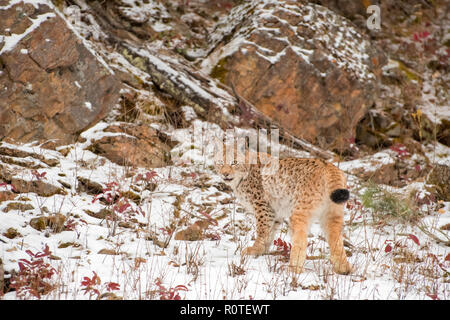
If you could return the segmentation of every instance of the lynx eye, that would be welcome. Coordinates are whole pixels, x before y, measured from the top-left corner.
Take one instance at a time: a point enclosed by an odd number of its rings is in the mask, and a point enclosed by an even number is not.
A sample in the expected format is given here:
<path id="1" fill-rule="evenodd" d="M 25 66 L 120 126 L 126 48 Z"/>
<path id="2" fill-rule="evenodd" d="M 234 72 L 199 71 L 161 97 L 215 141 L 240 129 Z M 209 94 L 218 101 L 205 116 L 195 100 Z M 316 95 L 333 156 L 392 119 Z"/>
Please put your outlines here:
<path id="1" fill-rule="evenodd" d="M 237 165 L 238 164 L 237 160 L 233 160 L 231 164 L 232 165 Z"/>

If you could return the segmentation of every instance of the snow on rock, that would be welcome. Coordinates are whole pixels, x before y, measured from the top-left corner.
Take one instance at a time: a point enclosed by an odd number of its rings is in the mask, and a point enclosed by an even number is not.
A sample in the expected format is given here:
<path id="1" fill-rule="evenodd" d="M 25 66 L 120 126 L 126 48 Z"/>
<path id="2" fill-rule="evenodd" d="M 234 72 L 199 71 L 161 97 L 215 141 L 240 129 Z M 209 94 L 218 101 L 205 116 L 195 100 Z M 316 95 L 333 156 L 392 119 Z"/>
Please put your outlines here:
<path id="1" fill-rule="evenodd" d="M 54 18 L 55 14 L 51 12 L 50 13 L 46 13 L 39 15 L 34 19 L 30 19 L 32 22 L 31 26 L 25 30 L 25 32 L 21 34 L 13 34 L 10 36 L 3 36 L 2 41 L 4 44 L 0 51 L 0 55 L 13 50 L 21 40 L 38 28 L 43 22 L 50 18 Z M 3 7 L 6 9 L 8 7 Z M 26 49 L 21 49 L 24 50 Z"/>
<path id="2" fill-rule="evenodd" d="M 11 30 L 2 36 L 4 44 L 0 49 L 2 60 L 1 69 L 10 71 L 0 73 L 0 83 L 4 89 L 0 93 L 0 113 L 3 124 L 0 128 L 0 136 L 24 142 L 54 140 L 56 144 L 65 144 L 74 141 L 78 132 L 94 124 L 106 115 L 117 102 L 120 84 L 104 61 L 88 46 L 84 39 L 79 36 L 50 1 L 34 1 L 11 2 L 0 9 L 0 19 L 5 28 Z"/>
<path id="3" fill-rule="evenodd" d="M 121 4 L 118 8 L 122 14 L 130 20 L 136 23 L 144 23 L 146 22 L 154 26 L 156 25 L 156 30 L 154 31 L 170 30 L 170 27 L 165 24 L 162 24 L 162 22 L 167 22 L 171 17 L 171 16 L 165 7 L 160 3 L 154 0 L 146 1 L 125 0 L 120 2 Z"/>
<path id="4" fill-rule="evenodd" d="M 347 69 L 360 79 L 367 80 L 375 77 L 371 69 L 369 58 L 370 42 L 353 26 L 351 22 L 343 18 L 324 7 L 312 4 L 301 5 L 293 4 L 283 1 L 251 1 L 239 6 L 234 7 L 230 14 L 218 22 L 211 39 L 211 48 L 215 46 L 226 37 L 232 36 L 230 43 L 212 53 L 202 63 L 204 71 L 209 73 L 220 60 L 232 54 L 244 44 L 244 47 L 255 46 L 258 54 L 273 64 L 277 62 L 285 50 L 289 47 L 308 63 L 316 49 L 312 43 L 326 49 L 325 58 L 330 61 L 334 61 L 340 67 Z M 281 50 L 275 51 L 248 40 L 252 34 L 259 33 L 271 35 L 278 40 L 286 44 Z M 284 28 L 293 33 L 287 37 L 276 37 L 286 33 Z M 308 29 L 308 39 L 302 29 Z"/>
<path id="5" fill-rule="evenodd" d="M 233 8 L 229 16 L 218 22 L 216 28 L 211 36 L 211 43 L 206 56 L 201 63 L 202 70 L 226 85 L 236 87 L 236 91 L 261 111 L 294 135 L 310 142 L 341 150 L 347 148 L 350 140 L 355 136 L 355 127 L 366 111 L 374 102 L 378 95 L 378 82 L 384 57 L 371 43 L 368 37 L 359 32 L 351 22 L 322 6 L 311 4 L 267 0 L 246 2 Z"/>

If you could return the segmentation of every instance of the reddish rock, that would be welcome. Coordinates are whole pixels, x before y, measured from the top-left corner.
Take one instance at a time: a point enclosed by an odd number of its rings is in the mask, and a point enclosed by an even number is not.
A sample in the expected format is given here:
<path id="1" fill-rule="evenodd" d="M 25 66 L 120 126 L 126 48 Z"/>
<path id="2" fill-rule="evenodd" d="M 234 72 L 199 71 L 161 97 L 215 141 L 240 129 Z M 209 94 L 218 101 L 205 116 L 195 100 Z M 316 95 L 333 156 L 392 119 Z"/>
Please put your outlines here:
<path id="1" fill-rule="evenodd" d="M 234 85 L 238 93 L 248 100 L 264 113 L 296 136 L 317 144 L 325 148 L 345 149 L 355 134 L 355 127 L 368 108 L 373 105 L 378 95 L 378 77 L 381 73 L 380 67 L 385 59 L 371 44 L 369 39 L 358 31 L 351 22 L 322 6 L 289 1 L 270 1 L 264 2 L 254 1 L 235 8 L 230 15 L 230 21 L 224 23 L 225 28 L 232 29 L 227 23 L 235 23 L 234 33 L 223 37 L 224 45 L 218 44 L 202 65 L 203 69 L 224 83 L 230 86 Z M 221 32 L 219 27 L 216 34 Z"/>
<path id="2" fill-rule="evenodd" d="M 110 136 L 106 136 L 93 142 L 89 149 L 91 151 L 107 158 L 111 161 L 120 165 L 127 165 L 148 168 L 160 167 L 165 166 L 170 163 L 170 150 L 173 146 L 171 141 L 167 138 L 165 138 L 156 130 L 147 125 L 143 125 L 127 123 L 121 123 L 121 125 L 111 125 L 103 131 L 105 132 L 118 133 L 118 135 Z"/>
<path id="3" fill-rule="evenodd" d="M 20 179 L 20 178 L 13 177 L 11 180 L 11 183 L 14 187 L 17 193 L 29 193 L 27 192 L 35 193 L 40 196 L 48 197 L 52 196 L 56 194 L 66 195 L 68 193 L 61 188 L 50 183 L 40 180 L 32 180 L 32 181 Z"/>
<path id="4" fill-rule="evenodd" d="M 0 191 L 0 203 L 4 201 L 7 201 L 12 200 L 18 195 L 10 191 Z"/>
<path id="5" fill-rule="evenodd" d="M 196 222 L 185 229 L 180 231 L 176 233 L 174 239 L 177 240 L 192 241 L 196 241 L 201 240 L 205 238 L 204 231 L 209 227 L 210 223 L 208 221 L 200 220 L 196 221 Z"/>
<path id="6" fill-rule="evenodd" d="M 39 231 L 44 231 L 47 227 L 51 229 L 53 232 L 58 233 L 64 230 L 64 224 L 66 220 L 65 216 L 61 214 L 53 214 L 55 215 L 45 216 L 40 216 L 36 218 L 31 219 L 29 223 L 30 226 Z"/>
<path id="7" fill-rule="evenodd" d="M 120 83 L 106 68 L 85 46 L 82 40 L 75 35 L 63 20 L 48 6 L 41 4 L 35 5 L 18 3 L 0 12 L 0 140 L 6 137 L 22 142 L 55 140 L 58 145 L 74 142 L 78 134 L 104 117 L 118 100 Z M 11 45 L 13 37 L 23 37 L 15 45 Z M 12 1 L 6 1 L 6 5 Z"/>

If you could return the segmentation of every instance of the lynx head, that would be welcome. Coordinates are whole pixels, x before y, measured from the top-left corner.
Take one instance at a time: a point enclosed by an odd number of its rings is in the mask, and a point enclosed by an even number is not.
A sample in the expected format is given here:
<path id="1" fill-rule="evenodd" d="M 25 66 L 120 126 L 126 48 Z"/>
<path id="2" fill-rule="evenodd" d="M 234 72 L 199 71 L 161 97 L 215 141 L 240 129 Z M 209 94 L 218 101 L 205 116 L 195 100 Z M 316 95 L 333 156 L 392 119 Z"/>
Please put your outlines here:
<path id="1" fill-rule="evenodd" d="M 226 144 L 221 141 L 216 141 L 215 146 L 214 165 L 216 171 L 226 183 L 237 183 L 247 176 L 250 166 L 249 167 L 248 155 L 235 144 Z"/>

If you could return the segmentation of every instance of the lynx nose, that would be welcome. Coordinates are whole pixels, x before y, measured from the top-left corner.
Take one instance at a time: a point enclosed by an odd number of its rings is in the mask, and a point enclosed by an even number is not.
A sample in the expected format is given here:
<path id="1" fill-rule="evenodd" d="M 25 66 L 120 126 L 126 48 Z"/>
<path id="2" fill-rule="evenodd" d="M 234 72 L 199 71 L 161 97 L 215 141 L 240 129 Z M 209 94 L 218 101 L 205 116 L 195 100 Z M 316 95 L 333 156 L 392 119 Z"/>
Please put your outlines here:
<path id="1" fill-rule="evenodd" d="M 228 181 L 232 180 L 232 176 L 231 178 L 230 173 L 223 173 L 223 175 L 222 175 L 224 180 L 227 181 Z"/>

